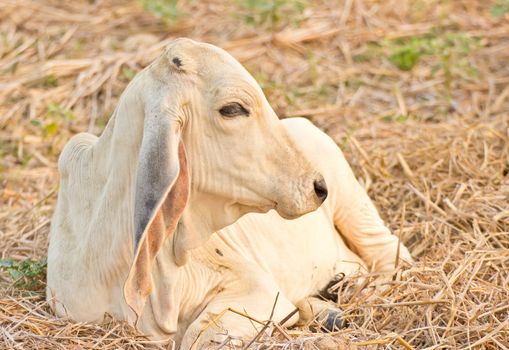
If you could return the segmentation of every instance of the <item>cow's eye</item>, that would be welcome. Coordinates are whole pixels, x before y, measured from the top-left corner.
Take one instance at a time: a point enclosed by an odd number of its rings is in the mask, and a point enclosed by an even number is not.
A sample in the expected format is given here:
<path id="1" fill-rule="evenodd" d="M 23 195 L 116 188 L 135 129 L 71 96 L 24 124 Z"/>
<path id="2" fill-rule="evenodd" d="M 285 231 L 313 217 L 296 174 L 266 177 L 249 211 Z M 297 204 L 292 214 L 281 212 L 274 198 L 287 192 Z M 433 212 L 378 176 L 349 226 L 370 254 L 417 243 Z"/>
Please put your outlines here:
<path id="1" fill-rule="evenodd" d="M 236 102 L 226 104 L 219 109 L 219 112 L 222 116 L 230 118 L 230 117 L 243 116 L 249 116 L 249 111 L 244 107 L 240 104 Z"/>

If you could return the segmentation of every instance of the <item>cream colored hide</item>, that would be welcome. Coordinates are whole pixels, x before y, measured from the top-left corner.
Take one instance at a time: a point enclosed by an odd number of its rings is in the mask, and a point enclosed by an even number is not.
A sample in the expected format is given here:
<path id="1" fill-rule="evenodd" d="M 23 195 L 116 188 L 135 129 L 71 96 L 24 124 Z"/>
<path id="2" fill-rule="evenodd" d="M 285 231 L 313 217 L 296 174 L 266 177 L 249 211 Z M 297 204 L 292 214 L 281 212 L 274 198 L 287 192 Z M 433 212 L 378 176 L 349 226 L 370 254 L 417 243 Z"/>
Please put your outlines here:
<path id="1" fill-rule="evenodd" d="M 65 146 L 59 159 L 60 186 L 57 204 L 51 227 L 48 260 L 47 297 L 57 314 L 85 321 L 101 320 L 105 311 L 134 322 L 142 314 L 148 297 L 161 279 L 171 281 L 172 274 L 162 277 L 152 273 L 153 266 L 160 269 L 160 261 L 154 257 L 169 254 L 168 261 L 173 269 L 185 263 L 187 251 L 204 243 L 212 233 L 232 223 L 248 212 L 266 212 L 274 208 L 283 217 L 294 218 L 317 209 L 327 195 L 325 181 L 294 143 L 268 103 L 257 83 L 235 59 L 219 48 L 187 39 L 177 39 L 169 45 L 163 54 L 133 79 L 122 95 L 115 111 L 100 138 L 87 133 L 77 134 Z M 175 329 L 177 314 L 170 313 L 165 322 Z M 165 300 L 161 300 L 160 312 L 166 313 Z"/>
<path id="2" fill-rule="evenodd" d="M 205 245 L 192 251 L 188 263 L 177 271 L 168 270 L 169 263 L 160 264 L 159 276 L 172 275 L 171 283 L 161 278 L 157 294 L 150 296 L 156 303 L 151 305 L 151 313 L 145 319 L 145 330 L 159 339 L 173 334 L 176 328 L 164 328 L 170 324 L 161 323 L 164 311 L 153 309 L 161 306 L 159 301 L 167 297 L 166 313 L 178 304 L 179 321 L 175 338 L 181 345 L 181 349 L 199 348 L 212 341 L 219 342 L 224 340 L 227 334 L 236 337 L 250 338 L 256 335 L 261 326 L 237 314 L 223 311 L 229 308 L 246 313 L 262 322 L 268 320 L 278 292 L 280 293 L 276 306 L 273 319 L 279 321 L 298 307 L 302 322 L 309 320 L 309 305 L 315 313 L 324 309 L 322 303 L 315 298 L 308 297 L 317 295 L 338 273 L 347 275 L 366 272 L 390 273 L 394 270 L 398 248 L 398 240 L 384 224 L 365 191 L 357 181 L 342 153 L 334 141 L 307 120 L 299 117 L 282 121 L 291 136 L 325 178 L 329 191 L 327 199 L 319 209 L 294 220 L 284 220 L 274 210 L 264 214 L 247 214 L 235 223 L 215 233 Z M 407 249 L 401 244 L 398 258 L 410 263 L 412 259 Z M 296 315 L 284 325 L 294 325 L 300 316 Z M 166 294 L 169 289 L 173 290 L 169 299 Z"/>
<path id="3" fill-rule="evenodd" d="M 268 320 L 276 295 L 280 293 L 273 318 L 280 320 L 298 306 L 304 319 L 308 297 L 318 293 L 337 273 L 351 274 L 361 269 L 379 272 L 390 271 L 394 265 L 399 242 L 384 225 L 372 203 L 355 178 L 341 152 L 330 138 L 304 119 L 278 120 L 253 78 L 227 53 L 213 46 L 180 38 L 170 45 L 161 57 L 134 78 L 124 93 L 104 132 L 99 138 L 85 133 L 73 137 L 63 150 L 59 162 L 61 181 L 56 211 L 52 222 L 48 258 L 47 299 L 55 313 L 79 321 L 101 322 L 105 313 L 127 320 L 155 339 L 174 338 L 182 349 L 199 348 L 211 341 L 222 341 L 225 331 L 234 336 L 252 336 L 258 330 L 249 320 L 224 310 L 231 308 L 245 312 L 259 320 Z M 401 246 L 400 258 L 411 260 L 405 247 Z M 295 315 L 285 325 L 296 323 L 300 315 Z"/>

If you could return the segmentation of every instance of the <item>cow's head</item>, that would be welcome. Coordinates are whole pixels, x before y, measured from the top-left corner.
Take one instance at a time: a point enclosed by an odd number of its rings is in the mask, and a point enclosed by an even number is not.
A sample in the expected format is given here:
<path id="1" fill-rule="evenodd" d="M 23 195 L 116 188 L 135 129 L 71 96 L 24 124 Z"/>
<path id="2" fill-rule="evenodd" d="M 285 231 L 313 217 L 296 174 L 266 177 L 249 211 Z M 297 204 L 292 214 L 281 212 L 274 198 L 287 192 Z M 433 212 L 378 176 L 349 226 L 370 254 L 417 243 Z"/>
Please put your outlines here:
<path id="1" fill-rule="evenodd" d="M 250 212 L 265 212 L 274 208 L 283 218 L 292 219 L 317 209 L 327 197 L 327 188 L 322 176 L 302 154 L 287 133 L 256 82 L 243 66 L 225 51 L 214 46 L 185 39 L 178 39 L 171 43 L 160 57 L 135 78 L 141 87 L 137 91 L 144 110 L 143 133 L 137 167 L 134 210 L 135 256 L 124 291 L 128 303 L 139 316 L 146 296 L 151 292 L 151 264 L 166 238 L 174 234 L 174 253 L 178 264 L 183 262 L 185 251 L 197 245 L 214 232 L 234 222 L 244 214 Z"/>

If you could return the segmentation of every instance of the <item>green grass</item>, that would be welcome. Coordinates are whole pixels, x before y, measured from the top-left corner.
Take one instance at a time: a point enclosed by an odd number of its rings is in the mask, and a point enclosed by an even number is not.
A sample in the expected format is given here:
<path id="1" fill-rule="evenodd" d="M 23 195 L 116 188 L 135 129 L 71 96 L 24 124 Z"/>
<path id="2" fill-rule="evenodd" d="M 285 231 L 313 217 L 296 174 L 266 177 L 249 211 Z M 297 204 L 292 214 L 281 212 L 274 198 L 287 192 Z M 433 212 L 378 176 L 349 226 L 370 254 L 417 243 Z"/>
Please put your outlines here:
<path id="1" fill-rule="evenodd" d="M 509 0 L 497 0 L 491 7 L 490 9 L 490 13 L 495 17 L 502 17 L 506 14 L 509 13 Z"/>
<path id="2" fill-rule="evenodd" d="M 250 25 L 257 26 L 262 26 L 267 25 L 274 32 L 285 19 L 289 19 L 295 23 L 298 22 L 298 18 L 303 12 L 307 3 L 305 0 L 236 0 L 236 3 L 241 7 L 247 11 L 247 13 L 244 17 L 245 22 Z"/>
<path id="3" fill-rule="evenodd" d="M 425 120 L 422 116 L 413 113 L 409 113 L 405 115 L 399 113 L 396 113 L 392 114 L 388 114 L 381 116 L 381 120 L 388 123 L 405 123 L 409 121 L 420 121 Z"/>
<path id="4" fill-rule="evenodd" d="M 140 0 L 141 4 L 143 5 L 144 9 L 150 12 L 156 16 L 156 17 L 160 18 L 168 24 L 175 22 L 179 17 L 186 15 L 186 13 L 180 9 L 179 9 L 177 0 Z"/>
<path id="5" fill-rule="evenodd" d="M 128 81 L 132 80 L 135 76 L 137 73 L 136 71 L 128 67 L 124 67 L 122 70 L 122 76 Z"/>
<path id="6" fill-rule="evenodd" d="M 58 86 L 58 80 L 56 76 L 54 75 L 49 75 L 45 77 L 43 84 L 44 87 L 49 88 Z"/>
<path id="7" fill-rule="evenodd" d="M 0 260 L 0 269 L 5 270 L 11 278 L 14 285 L 15 286 L 21 289 L 32 291 L 41 289 L 44 285 L 47 264 L 46 259 L 38 261 L 36 260 L 28 259 L 21 261 L 15 261 L 11 259 Z"/>
<path id="8" fill-rule="evenodd" d="M 32 119 L 30 123 L 41 131 L 43 137 L 47 138 L 56 135 L 62 128 L 62 124 L 72 120 L 76 119 L 75 115 L 70 111 L 64 108 L 60 105 L 56 103 L 49 103 L 46 108 L 46 113 L 43 119 Z"/>
<path id="9" fill-rule="evenodd" d="M 360 52 L 353 57 L 354 61 L 359 63 L 372 61 L 380 57 L 386 57 L 388 61 L 403 71 L 411 71 L 423 58 L 435 59 L 439 62 L 437 68 L 443 68 L 450 63 L 465 68 L 466 62 L 465 60 L 471 51 L 476 49 L 482 47 L 482 39 L 475 37 L 471 37 L 462 32 L 448 31 L 443 31 L 437 29 L 428 35 L 392 40 L 386 40 L 379 42 L 369 44 Z"/>
<path id="10" fill-rule="evenodd" d="M 480 39 L 467 36 L 466 34 L 458 32 L 450 32 L 446 33 L 439 33 L 421 37 L 415 37 L 403 40 L 389 41 L 381 44 L 389 50 L 388 60 L 402 70 L 406 71 L 410 70 L 418 63 L 421 58 L 428 56 L 433 56 L 438 58 L 443 69 L 448 68 L 444 66 L 451 64 L 458 64 L 464 58 L 474 49 L 480 47 Z"/>
<path id="11" fill-rule="evenodd" d="M 411 45 L 400 45 L 402 46 L 397 46 L 390 51 L 392 51 L 388 58 L 390 62 L 396 65 L 400 70 L 407 71 L 411 70 L 418 62 L 421 55 L 420 51 L 415 47 Z"/>

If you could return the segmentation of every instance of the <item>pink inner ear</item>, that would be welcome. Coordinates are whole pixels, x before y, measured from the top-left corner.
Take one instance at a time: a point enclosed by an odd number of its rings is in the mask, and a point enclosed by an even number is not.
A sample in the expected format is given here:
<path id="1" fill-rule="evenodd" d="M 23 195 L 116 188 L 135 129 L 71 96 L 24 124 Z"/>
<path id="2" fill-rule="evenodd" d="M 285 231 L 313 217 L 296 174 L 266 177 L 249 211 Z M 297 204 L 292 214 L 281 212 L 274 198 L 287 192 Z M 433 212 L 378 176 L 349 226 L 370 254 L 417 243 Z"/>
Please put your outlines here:
<path id="1" fill-rule="evenodd" d="M 166 199 L 163 203 L 160 209 L 163 215 L 165 227 L 168 235 L 174 233 L 174 232 L 186 206 L 188 201 L 190 188 L 187 161 L 184 145 L 183 145 L 182 140 L 179 144 L 179 158 L 180 172 L 175 182 Z"/>
<path id="2" fill-rule="evenodd" d="M 140 243 L 124 287 L 124 294 L 127 304 L 132 308 L 136 315 L 137 319 L 141 316 L 146 299 L 150 294 L 152 290 L 152 279 L 151 277 L 152 265 L 158 253 L 168 236 L 175 232 L 178 223 L 187 203 L 189 195 L 189 179 L 186 156 L 184 146 L 181 140 L 178 152 L 180 170 L 178 176 L 166 198 L 157 211 L 150 225 L 146 230 L 144 237 Z"/>

